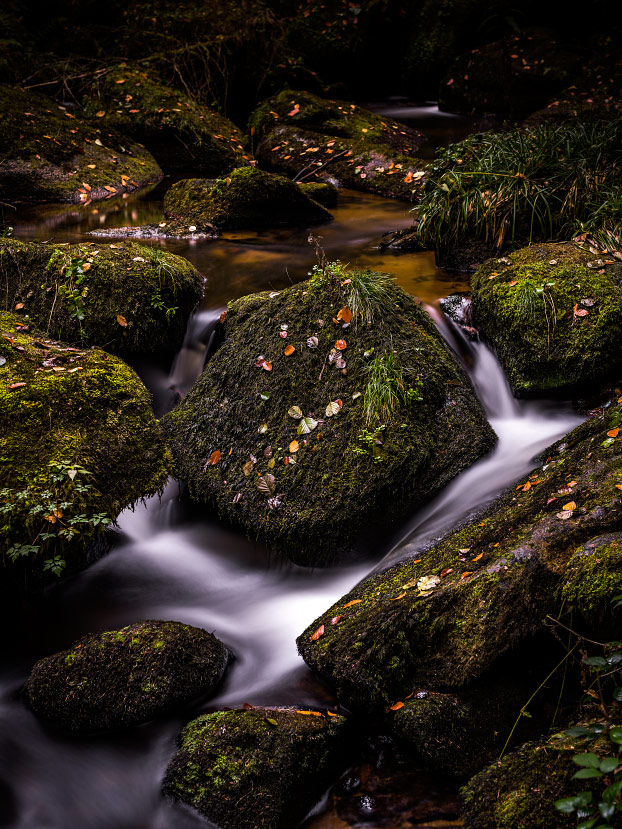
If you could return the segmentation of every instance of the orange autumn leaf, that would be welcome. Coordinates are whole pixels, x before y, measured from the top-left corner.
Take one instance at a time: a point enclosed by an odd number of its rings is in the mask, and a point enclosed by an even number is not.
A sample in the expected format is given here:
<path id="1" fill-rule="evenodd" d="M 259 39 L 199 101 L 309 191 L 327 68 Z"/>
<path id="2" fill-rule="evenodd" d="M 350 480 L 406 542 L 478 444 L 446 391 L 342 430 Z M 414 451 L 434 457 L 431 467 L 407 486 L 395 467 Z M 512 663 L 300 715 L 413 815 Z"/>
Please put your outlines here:
<path id="1" fill-rule="evenodd" d="M 328 711 L 326 712 L 329 717 L 335 717 L 340 716 L 336 713 L 330 711 L 330 710 L 326 710 Z"/>
<path id="2" fill-rule="evenodd" d="M 390 710 L 391 710 L 395 711 L 400 709 L 404 706 L 404 702 L 400 701 L 397 702 L 390 706 Z"/>
<path id="3" fill-rule="evenodd" d="M 216 450 L 211 453 L 209 463 L 211 465 L 215 465 L 219 463 L 221 458 L 221 454 L 220 450 Z"/>
<path id="4" fill-rule="evenodd" d="M 404 592 L 399 595 L 389 600 L 394 601 L 396 601 L 402 599 L 405 595 L 406 597 L 406 592 Z"/>
<path id="5" fill-rule="evenodd" d="M 289 445 L 289 451 L 293 454 L 299 451 L 299 444 L 297 440 L 293 440 Z"/>
<path id="6" fill-rule="evenodd" d="M 294 353 L 295 349 L 293 345 L 289 344 L 290 345 L 287 345 L 284 351 L 285 356 L 289 356 Z"/>
<path id="7" fill-rule="evenodd" d="M 352 318 L 352 314 L 351 310 L 345 307 L 338 312 L 337 317 L 338 320 L 342 320 L 346 323 L 350 323 Z"/>
<path id="8" fill-rule="evenodd" d="M 510 287 L 512 287 L 518 284 L 518 280 L 512 280 L 509 284 Z"/>
<path id="9" fill-rule="evenodd" d="M 618 427 L 612 429 L 607 432 L 607 435 L 612 438 L 616 438 L 618 436 L 619 432 L 620 431 Z"/>
<path id="10" fill-rule="evenodd" d="M 614 486 L 620 490 L 622 490 L 622 484 L 617 484 Z"/>
<path id="11" fill-rule="evenodd" d="M 119 314 L 118 314 L 116 318 L 119 325 L 123 327 L 126 327 L 128 323 L 126 319 L 123 315 Z"/>
<path id="12" fill-rule="evenodd" d="M 468 571 L 466 571 L 461 575 L 461 579 L 465 579 L 472 575 L 472 572 Z"/>
<path id="13" fill-rule="evenodd" d="M 272 371 L 272 363 L 268 361 L 264 361 L 262 365 L 262 368 L 267 371 Z"/>
<path id="14" fill-rule="evenodd" d="M 475 562 L 476 562 L 480 560 L 483 557 L 484 553 L 481 553 L 470 561 Z"/>
<path id="15" fill-rule="evenodd" d="M 344 609 L 352 606 L 361 602 L 363 600 L 359 599 L 354 599 L 356 600 L 353 600 L 343 606 Z"/>
<path id="16" fill-rule="evenodd" d="M 575 501 L 572 501 L 563 506 L 563 510 L 570 511 L 576 510 L 577 506 Z"/>
<path id="17" fill-rule="evenodd" d="M 526 482 L 522 488 L 522 491 L 526 491 L 525 492 L 530 490 L 532 485 L 530 481 Z"/>
<path id="18" fill-rule="evenodd" d="M 342 617 L 341 615 L 334 616 L 331 620 L 330 624 L 333 626 L 337 624 Z"/>
<path id="19" fill-rule="evenodd" d="M 345 340 L 341 339 L 337 340 L 335 344 L 335 348 L 338 350 L 345 350 L 347 346 Z"/>
<path id="20" fill-rule="evenodd" d="M 324 633 L 325 629 L 324 625 L 321 625 L 312 635 L 310 638 L 310 641 L 315 641 L 321 637 Z"/>
<path id="21" fill-rule="evenodd" d="M 453 568 L 449 567 L 451 568 L 446 568 L 443 570 L 442 570 L 440 574 L 442 579 L 448 575 L 453 572 Z"/>

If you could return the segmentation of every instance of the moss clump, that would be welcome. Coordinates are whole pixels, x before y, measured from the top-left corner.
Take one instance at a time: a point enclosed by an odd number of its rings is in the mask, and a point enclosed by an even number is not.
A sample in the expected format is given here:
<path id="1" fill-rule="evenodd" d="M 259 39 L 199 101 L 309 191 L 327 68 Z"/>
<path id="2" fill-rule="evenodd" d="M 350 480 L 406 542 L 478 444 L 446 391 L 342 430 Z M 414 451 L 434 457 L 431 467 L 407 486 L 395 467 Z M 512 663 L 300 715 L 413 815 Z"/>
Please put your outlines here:
<path id="1" fill-rule="evenodd" d="M 250 157 L 244 150 L 244 138 L 236 126 L 230 121 L 202 104 L 187 94 L 166 85 L 155 73 L 146 71 L 132 64 L 119 64 L 99 75 L 94 82 L 85 100 L 85 114 L 89 117 L 100 116 L 102 124 L 140 141 L 150 150 L 165 171 L 191 168 L 195 171 L 211 175 L 223 174 L 238 166 L 246 165 Z"/>
<path id="2" fill-rule="evenodd" d="M 622 263 L 584 250 L 571 243 L 537 244 L 520 250 L 503 259 L 491 259 L 478 269 L 472 281 L 473 300 L 472 307 L 474 323 L 491 342 L 497 353 L 512 387 L 518 395 L 564 390 L 580 386 L 582 390 L 609 377 L 615 378 L 622 367 L 622 352 L 618 345 L 622 337 Z"/>
<path id="3" fill-rule="evenodd" d="M 192 222 L 198 230 L 207 228 L 224 229 L 257 228 L 304 224 L 314 224 L 331 220 L 332 216 L 326 209 L 310 198 L 292 182 L 283 177 L 250 167 L 236 169 L 227 177 L 216 182 L 205 179 L 190 179 L 177 182 L 165 195 L 164 208 L 167 218 Z"/>
<path id="4" fill-rule="evenodd" d="M 223 829 L 287 829 L 296 825 L 319 799 L 327 786 L 336 779 L 345 764 L 345 740 L 347 724 L 346 719 L 316 712 L 287 709 L 260 708 L 249 710 L 235 710 L 202 716 L 190 723 L 182 732 L 179 750 L 168 767 L 163 788 L 165 794 L 192 806 Z"/>
<path id="5" fill-rule="evenodd" d="M 315 168 L 323 167 L 319 175 L 325 175 L 335 179 L 343 186 L 409 201 L 418 201 L 424 186 L 428 162 L 404 155 L 389 145 L 373 143 L 364 139 L 358 140 L 331 136 L 297 127 L 280 125 L 275 127 L 263 137 L 257 149 L 257 156 L 264 164 L 292 176 L 304 170 L 309 173 Z"/>
<path id="6" fill-rule="evenodd" d="M 162 421 L 175 461 L 176 476 L 187 482 L 194 499 L 216 503 L 222 516 L 245 526 L 250 533 L 285 552 L 292 560 L 309 565 L 322 564 L 353 544 L 365 526 L 389 524 L 432 495 L 493 445 L 494 438 L 466 375 L 449 352 L 427 313 L 386 275 L 344 269 L 339 263 L 317 270 L 312 279 L 273 295 L 262 293 L 233 302 L 224 321 L 224 342 L 186 399 Z M 339 318 L 340 309 L 353 314 L 351 323 Z M 380 389 L 371 380 L 385 377 Z M 372 372 L 381 363 L 388 371 Z M 335 413 L 325 413 L 332 401 Z"/>
<path id="7" fill-rule="evenodd" d="M 614 485 L 622 480 L 622 441 L 606 438 L 612 424 L 622 419 L 622 404 L 614 403 L 601 415 L 589 419 L 549 452 L 553 459 L 521 482 L 521 489 L 507 491 L 481 515 L 424 552 L 360 583 L 312 623 L 298 639 L 299 649 L 307 664 L 336 690 L 340 700 L 351 707 L 367 710 L 391 703 L 418 687 L 436 690 L 460 689 L 484 675 L 504 653 L 542 629 L 546 615 L 559 613 L 559 592 L 568 563 L 579 545 L 606 532 L 618 530 L 622 507 L 622 494 Z M 325 633 L 313 641 L 311 637 L 323 624 Z M 572 499 L 577 507 L 563 510 Z"/>
<path id="8" fill-rule="evenodd" d="M 38 716 L 69 731 L 85 733 L 128 727 L 149 720 L 214 689 L 225 671 L 230 653 L 217 638 L 204 630 L 177 622 L 157 621 L 142 621 L 117 630 L 85 636 L 67 650 L 41 659 L 35 664 L 25 687 L 26 697 L 30 706 Z"/>
<path id="9" fill-rule="evenodd" d="M 594 630 L 602 631 L 609 640 L 622 638 L 622 620 L 619 612 L 614 611 L 611 604 L 613 597 L 622 595 L 622 535 L 618 533 L 597 537 L 579 548 L 568 564 L 562 589 L 562 596 L 571 608 Z"/>
<path id="10" fill-rule="evenodd" d="M 129 504 L 163 487 L 167 477 L 167 458 L 148 392 L 135 374 L 124 362 L 98 349 L 81 350 L 63 345 L 25 324 L 20 318 L 0 311 L 0 547 L 3 552 L 2 567 L 23 568 L 27 574 L 40 571 L 44 558 L 59 555 L 75 566 L 85 565 L 88 543 L 102 527 L 89 521 L 70 524 L 70 519 L 103 514 L 113 519 Z M 72 478 L 67 473 L 61 500 L 70 502 L 58 516 L 39 510 L 51 500 L 56 489 L 49 464 L 60 464 L 70 470 L 78 464 L 91 474 Z M 45 540 L 40 537 L 42 532 L 54 532 L 71 527 L 80 532 L 72 540 L 65 535 Z M 33 547 L 13 565 L 7 551 L 24 546 Z M 68 484 L 72 481 L 89 486 L 84 492 Z"/>
<path id="11" fill-rule="evenodd" d="M 545 741 L 528 743 L 482 771 L 470 780 L 462 791 L 465 803 L 464 820 L 469 829 L 555 829 L 569 826 L 569 817 L 555 810 L 554 801 L 590 788 L 584 780 L 572 780 L 579 767 L 572 762 L 573 754 L 590 752 L 602 757 L 611 753 L 609 738 L 601 736 L 595 739 L 571 738 L 563 734 L 557 734 Z"/>
<path id="12" fill-rule="evenodd" d="M 338 190 L 334 185 L 329 182 L 302 182 L 298 184 L 299 189 L 307 196 L 318 203 L 327 208 L 336 207 L 338 202 Z"/>
<path id="13" fill-rule="evenodd" d="M 104 346 L 109 351 L 155 353 L 175 353 L 181 345 L 189 316 L 203 292 L 203 278 L 188 261 L 165 251 L 131 242 L 120 244 L 53 244 L 21 241 L 0 238 L 0 277 L 4 286 L 2 302 L 6 311 L 16 309 L 52 336 L 67 341 Z"/>
<path id="14" fill-rule="evenodd" d="M 162 178 L 162 172 L 154 159 L 143 146 L 99 125 L 77 117 L 45 96 L 15 88 L 0 87 L 0 191 L 2 198 L 20 201 L 50 201 L 83 203 L 133 191 Z"/>

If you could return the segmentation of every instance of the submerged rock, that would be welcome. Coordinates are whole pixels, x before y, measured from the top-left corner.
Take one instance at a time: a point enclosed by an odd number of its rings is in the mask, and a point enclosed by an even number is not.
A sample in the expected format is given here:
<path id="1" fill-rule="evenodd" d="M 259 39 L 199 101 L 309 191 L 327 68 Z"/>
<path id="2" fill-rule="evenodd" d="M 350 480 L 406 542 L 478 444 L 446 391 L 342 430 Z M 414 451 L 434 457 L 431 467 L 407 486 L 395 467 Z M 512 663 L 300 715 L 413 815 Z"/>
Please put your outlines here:
<path id="1" fill-rule="evenodd" d="M 20 313 L 53 336 L 72 342 L 100 345 L 110 351 L 153 353 L 175 353 L 182 344 L 189 316 L 203 294 L 203 278 L 187 260 L 159 249 L 130 242 L 109 245 L 89 243 L 63 244 L 24 242 L 9 238 L 0 238 L 0 276 L 4 286 L 2 302 L 7 310 L 19 309 Z"/>
<path id="2" fill-rule="evenodd" d="M 167 85 L 155 74 L 132 64 L 120 64 L 97 76 L 85 100 L 85 112 L 88 117 L 100 117 L 102 124 L 143 143 L 153 154 L 165 171 L 188 169 L 210 175 L 225 174 L 234 167 L 247 164 L 250 157 L 244 148 L 244 136 L 232 122 L 200 103 L 189 95 Z"/>
<path id="3" fill-rule="evenodd" d="M 622 262 L 603 254 L 594 254 L 569 242 L 556 244 L 535 244 L 500 259 L 491 259 L 478 269 L 472 281 L 472 312 L 475 325 L 493 345 L 514 391 L 520 395 L 589 387 L 609 378 L 615 379 L 622 368 L 622 351 L 618 345 L 622 337 Z"/>
<path id="4" fill-rule="evenodd" d="M 313 622 L 297 641 L 306 663 L 336 691 L 341 703 L 364 711 L 390 705 L 419 687 L 453 693 L 480 678 L 510 649 L 542 630 L 547 614 L 557 615 L 564 588 L 572 594 L 577 611 L 589 620 L 588 606 L 603 603 L 612 583 L 606 578 L 576 591 L 576 547 L 618 529 L 622 513 L 622 493 L 619 489 L 622 439 L 616 436 L 622 417 L 622 403 L 615 402 L 580 426 L 548 452 L 552 459 L 503 495 L 482 514 L 428 550 L 362 582 Z M 612 560 L 607 565 L 607 572 L 618 571 Z M 597 599 L 590 591 L 601 591 Z M 618 549 L 610 546 L 612 557 Z"/>
<path id="5" fill-rule="evenodd" d="M 192 806 L 223 829 L 290 829 L 300 821 L 345 767 L 347 722 L 343 717 L 306 710 L 270 708 L 257 708 L 249 710 L 234 710 L 204 715 L 188 724 L 180 737 L 180 749 L 169 764 L 163 786 L 165 795 Z"/>
<path id="6" fill-rule="evenodd" d="M 124 507 L 162 488 L 167 478 L 167 458 L 148 392 L 134 372 L 124 362 L 98 349 L 76 349 L 57 342 L 24 323 L 20 317 L 0 311 L 0 546 L 5 553 L 2 566 L 25 571 L 27 576 L 49 570 L 60 573 L 66 561 L 70 567 L 84 566 L 88 559 L 88 544 Z"/>
<path id="7" fill-rule="evenodd" d="M 30 202 L 45 201 L 84 203 L 130 192 L 160 180 L 163 174 L 153 156 L 140 144 L 98 124 L 78 117 L 42 94 L 3 86 L 0 90 L 0 197 L 4 199 Z"/>
<path id="8" fill-rule="evenodd" d="M 25 686 L 25 693 L 29 705 L 38 716 L 69 731 L 85 733 L 128 727 L 147 721 L 213 690 L 221 679 L 229 660 L 229 652 L 216 637 L 202 629 L 177 622 L 163 621 L 142 621 L 120 629 L 85 636 L 67 650 L 41 659 L 35 665 Z"/>
<path id="9" fill-rule="evenodd" d="M 224 341 L 185 400 L 162 421 L 175 461 L 175 475 L 187 483 L 193 499 L 216 503 L 221 515 L 244 526 L 250 534 L 285 552 L 295 562 L 308 565 L 322 564 L 351 547 L 366 527 L 381 525 L 386 533 L 390 524 L 430 497 L 493 445 L 494 437 L 468 379 L 444 343 L 430 317 L 389 276 L 365 271 L 349 271 L 338 263 L 316 269 L 312 279 L 282 291 L 250 295 L 231 304 L 223 324 Z"/>
<path id="10" fill-rule="evenodd" d="M 168 190 L 164 199 L 165 216 L 185 228 L 189 227 L 189 222 L 199 231 L 213 229 L 220 230 L 314 224 L 332 220 L 332 216 L 327 210 L 304 193 L 296 184 L 284 177 L 250 167 L 236 169 L 224 179 L 214 181 L 207 179 L 190 179 L 179 181 Z"/>

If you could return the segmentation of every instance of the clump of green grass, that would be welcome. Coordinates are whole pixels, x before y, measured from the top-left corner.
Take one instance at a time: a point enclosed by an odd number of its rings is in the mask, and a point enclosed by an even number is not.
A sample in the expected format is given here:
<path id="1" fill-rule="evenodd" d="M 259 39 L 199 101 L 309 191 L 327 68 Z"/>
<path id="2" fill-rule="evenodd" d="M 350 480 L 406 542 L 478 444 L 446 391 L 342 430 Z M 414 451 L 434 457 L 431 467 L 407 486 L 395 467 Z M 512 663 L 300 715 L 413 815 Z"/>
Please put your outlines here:
<path id="1" fill-rule="evenodd" d="M 468 238 L 482 239 L 499 251 L 505 244 L 520 245 L 534 241 L 567 237 L 580 228 L 583 222 L 622 224 L 622 120 L 610 122 L 573 123 L 560 126 L 541 126 L 531 129 L 516 129 L 505 133 L 475 135 L 442 151 L 428 179 L 421 203 L 417 209 L 419 237 L 422 243 L 441 252 L 455 247 Z"/>
<path id="2" fill-rule="evenodd" d="M 401 405 L 406 405 L 412 401 L 421 401 L 422 397 L 420 392 L 421 382 L 418 377 L 414 386 L 409 384 L 405 381 L 403 367 L 391 344 L 390 350 L 372 360 L 367 367 L 368 379 L 363 398 L 364 415 L 366 424 L 370 425 L 374 422 L 386 423 L 396 412 Z"/>

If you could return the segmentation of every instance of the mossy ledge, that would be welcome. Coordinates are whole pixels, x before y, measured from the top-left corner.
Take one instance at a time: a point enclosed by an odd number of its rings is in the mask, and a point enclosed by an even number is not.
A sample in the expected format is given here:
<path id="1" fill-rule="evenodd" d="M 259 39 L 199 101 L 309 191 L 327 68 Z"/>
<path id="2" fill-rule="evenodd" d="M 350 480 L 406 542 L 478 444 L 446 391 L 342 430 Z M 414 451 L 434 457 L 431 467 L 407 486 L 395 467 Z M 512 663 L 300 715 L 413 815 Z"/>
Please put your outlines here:
<path id="1" fill-rule="evenodd" d="M 314 224 L 330 221 L 333 217 L 327 210 L 287 178 L 250 167 L 234 170 L 225 178 L 214 181 L 207 179 L 188 179 L 177 182 L 167 192 L 164 199 L 165 216 L 178 222 L 185 222 L 184 229 L 191 223 L 199 230 L 212 229 L 222 230 L 251 228 L 258 229 L 269 227 Z"/>
<path id="2" fill-rule="evenodd" d="M 75 526 L 81 532 L 72 539 L 50 539 L 45 543 L 36 540 L 45 524 L 51 531 L 61 523 L 46 521 L 43 514 L 31 512 L 51 500 L 44 493 L 54 489 L 49 464 L 80 465 L 91 474 L 75 481 L 89 486 L 83 493 L 71 486 L 71 506 L 64 509 L 61 521 L 81 515 L 104 514 L 113 520 L 124 507 L 162 488 L 167 479 L 168 459 L 148 392 L 134 372 L 122 361 L 98 349 L 76 349 L 48 338 L 16 316 L 0 312 L 0 508 L 0 546 L 3 552 L 2 567 L 26 573 L 26 577 L 40 574 L 46 556 L 61 555 L 72 569 L 88 562 L 88 544 L 102 527 L 83 522 Z M 27 556 L 12 563 L 6 552 L 13 546 L 39 546 Z M 17 498 L 15 493 L 26 493 L 24 498 Z"/>
<path id="3" fill-rule="evenodd" d="M 61 244 L 19 241 L 9 238 L 0 239 L 0 280 L 3 286 L 1 302 L 8 312 L 18 308 L 26 321 L 31 320 L 50 335 L 69 342 L 101 346 L 112 352 L 164 353 L 175 354 L 182 344 L 189 316 L 203 293 L 204 279 L 188 261 L 165 251 L 131 242 L 112 244 L 95 243 Z"/>
<path id="4" fill-rule="evenodd" d="M 316 270 L 312 279 L 280 292 L 254 294 L 231 303 L 222 326 L 223 343 L 183 402 L 162 420 L 164 432 L 174 457 L 176 477 L 187 483 L 194 500 L 216 503 L 221 516 L 245 527 L 250 535 L 278 549 L 298 563 L 321 566 L 350 548 L 367 528 L 390 525 L 433 494 L 492 447 L 495 439 L 468 379 L 444 343 L 428 314 L 387 275 L 344 269 L 339 263 Z"/>
<path id="5" fill-rule="evenodd" d="M 216 637 L 202 629 L 177 622 L 149 620 L 135 623 L 120 629 L 85 636 L 66 650 L 41 659 L 35 664 L 24 689 L 28 704 L 39 717 L 71 732 L 90 733 L 132 726 L 152 719 L 214 690 L 222 677 L 230 657 L 228 650 Z"/>
<path id="6" fill-rule="evenodd" d="M 459 690 L 483 676 L 503 654 L 542 629 L 546 615 L 558 613 L 566 578 L 574 582 L 574 565 L 566 572 L 577 548 L 589 540 L 619 529 L 622 512 L 622 494 L 616 486 L 622 479 L 622 439 L 607 436 L 622 421 L 622 404 L 615 399 L 602 413 L 590 418 L 549 451 L 550 460 L 501 496 L 485 512 L 426 551 L 360 583 L 311 624 L 298 640 L 299 650 L 308 665 L 336 691 L 341 703 L 360 710 L 378 709 L 421 687 L 431 690 Z M 584 619 L 590 619 L 590 608 L 603 604 L 611 582 L 603 577 L 599 595 L 571 588 L 574 608 Z M 311 638 L 323 626 L 322 636 Z M 615 570 L 611 560 L 606 572 Z"/>
<path id="7" fill-rule="evenodd" d="M 188 724 L 180 737 L 180 747 L 167 769 L 162 791 L 168 796 L 192 806 L 223 829 L 290 829 L 298 823 L 345 767 L 347 756 L 348 723 L 345 718 L 316 711 L 275 708 L 256 708 L 249 710 L 234 710 L 202 716 Z"/>
<path id="8" fill-rule="evenodd" d="M 40 93 L 27 92 L 17 88 L 0 86 L 0 197 L 8 201 L 85 203 L 133 191 L 160 180 L 164 175 L 152 155 L 140 144 L 98 124 L 79 117 Z"/>
<path id="9" fill-rule="evenodd" d="M 606 379 L 616 380 L 622 369 L 622 349 L 618 346 L 622 339 L 622 263 L 606 255 L 594 254 L 570 242 L 531 245 L 502 258 L 489 259 L 477 271 L 472 280 L 472 310 L 474 323 L 494 347 L 514 391 L 522 395 L 567 391 L 580 388 L 582 393 Z"/>

